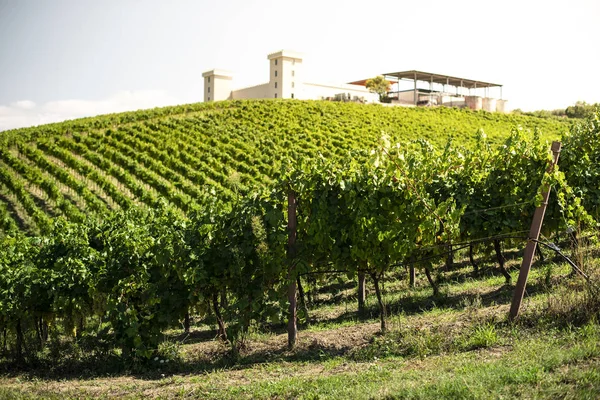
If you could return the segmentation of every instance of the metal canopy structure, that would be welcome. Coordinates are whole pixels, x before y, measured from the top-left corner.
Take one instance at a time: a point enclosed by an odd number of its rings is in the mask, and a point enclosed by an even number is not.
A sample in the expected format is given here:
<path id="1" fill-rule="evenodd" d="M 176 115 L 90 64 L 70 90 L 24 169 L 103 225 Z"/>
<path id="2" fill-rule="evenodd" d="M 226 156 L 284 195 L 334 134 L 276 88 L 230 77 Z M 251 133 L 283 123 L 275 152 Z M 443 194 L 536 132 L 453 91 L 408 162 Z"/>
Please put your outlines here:
<path id="1" fill-rule="evenodd" d="M 408 70 L 410 71 L 392 72 L 383 74 L 386 79 L 391 80 L 388 78 L 396 78 L 396 80 L 407 79 L 416 81 L 420 81 L 445 85 L 449 85 L 457 87 L 462 87 L 470 89 L 480 88 L 501 87 L 503 85 L 487 82 L 450 76 L 447 75 L 437 74 L 414 70 Z"/>
<path id="2" fill-rule="evenodd" d="M 387 94 L 388 100 L 393 103 L 420 105 L 446 105 L 452 107 L 468 107 L 475 110 L 483 109 L 489 111 L 504 110 L 506 101 L 502 99 L 502 93 L 503 85 L 494 83 L 415 70 L 393 72 L 382 74 L 385 79 L 396 86 L 396 90 L 389 90 Z M 499 88 L 499 99 L 493 98 L 488 95 L 491 88 Z M 355 85 L 366 86 L 367 78 L 349 83 Z M 412 82 L 411 89 L 402 89 L 403 83 Z M 428 83 L 429 89 L 422 88 L 417 82 Z M 453 88 L 449 92 L 448 87 Z"/>

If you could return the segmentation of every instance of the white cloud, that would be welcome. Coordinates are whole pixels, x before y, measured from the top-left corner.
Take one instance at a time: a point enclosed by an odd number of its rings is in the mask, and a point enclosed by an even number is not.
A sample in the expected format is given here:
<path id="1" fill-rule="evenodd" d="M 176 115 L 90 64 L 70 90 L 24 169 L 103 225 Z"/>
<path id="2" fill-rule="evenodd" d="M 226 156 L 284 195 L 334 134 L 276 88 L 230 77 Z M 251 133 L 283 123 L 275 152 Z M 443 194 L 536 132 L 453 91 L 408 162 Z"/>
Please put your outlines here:
<path id="1" fill-rule="evenodd" d="M 8 106 L 0 106 L 0 131 L 22 127 L 32 126 L 78 118 L 118 112 L 129 111 L 172 105 L 181 104 L 179 100 L 163 91 L 155 90 L 146 90 L 142 91 L 120 91 L 106 99 L 98 100 L 88 100 L 76 99 L 53 101 L 38 105 L 29 100 L 23 100 L 12 103 Z"/>
<path id="2" fill-rule="evenodd" d="M 22 101 L 17 101 L 11 104 L 11 107 L 18 108 L 26 110 L 29 110 L 35 108 L 36 105 L 35 102 L 28 100 L 20 100 Z"/>

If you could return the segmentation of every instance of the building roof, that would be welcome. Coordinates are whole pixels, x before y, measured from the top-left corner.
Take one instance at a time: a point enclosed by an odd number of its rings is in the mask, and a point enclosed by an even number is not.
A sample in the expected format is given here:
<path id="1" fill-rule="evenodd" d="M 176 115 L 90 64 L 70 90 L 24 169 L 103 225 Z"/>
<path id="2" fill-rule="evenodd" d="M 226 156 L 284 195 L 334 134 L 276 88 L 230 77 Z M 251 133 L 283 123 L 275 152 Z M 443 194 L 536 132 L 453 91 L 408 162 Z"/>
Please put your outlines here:
<path id="1" fill-rule="evenodd" d="M 410 71 L 392 72 L 383 74 L 386 79 L 390 78 L 418 80 L 427 82 L 431 82 L 441 84 L 448 84 L 453 86 L 471 88 L 501 87 L 503 85 L 493 83 L 469 79 L 450 76 L 441 74 L 437 74 L 414 70 L 408 70 Z"/>
<path id="2" fill-rule="evenodd" d="M 270 60 L 276 58 L 282 57 L 295 59 L 300 60 L 303 58 L 303 55 L 300 53 L 288 50 L 282 50 L 270 54 L 266 57 Z"/>
<path id="3" fill-rule="evenodd" d="M 224 70 L 218 69 L 213 69 L 203 72 L 202 75 L 203 77 L 214 76 L 220 77 L 223 78 L 230 79 L 233 77 L 233 73 Z"/>

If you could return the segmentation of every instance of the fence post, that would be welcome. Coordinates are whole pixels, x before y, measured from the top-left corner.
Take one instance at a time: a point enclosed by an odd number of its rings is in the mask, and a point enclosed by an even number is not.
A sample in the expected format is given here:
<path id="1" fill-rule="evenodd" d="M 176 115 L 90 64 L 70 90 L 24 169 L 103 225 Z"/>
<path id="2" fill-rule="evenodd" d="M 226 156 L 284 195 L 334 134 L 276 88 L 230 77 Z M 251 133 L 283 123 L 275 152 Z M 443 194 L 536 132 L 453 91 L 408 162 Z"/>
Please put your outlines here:
<path id="1" fill-rule="evenodd" d="M 291 350 L 295 346 L 297 335 L 297 306 L 296 289 L 295 264 L 296 248 L 297 226 L 296 212 L 297 206 L 296 196 L 293 190 L 289 188 L 288 193 L 288 246 L 287 250 L 288 260 L 288 291 L 289 313 L 287 331 L 288 329 L 288 346 Z"/>
<path id="2" fill-rule="evenodd" d="M 531 265 L 539 237 L 543 220 L 547 206 L 550 193 L 550 187 L 543 188 L 542 199 L 542 203 L 535 210 L 528 238 L 528 241 L 524 253 L 523 260 L 516 285 L 512 302 L 509 314 L 509 320 L 514 320 L 518 315 L 524 294 Z M 548 167 L 547 171 L 552 172 L 558 160 L 561 149 L 561 143 L 557 141 L 552 143 L 553 161 Z"/>

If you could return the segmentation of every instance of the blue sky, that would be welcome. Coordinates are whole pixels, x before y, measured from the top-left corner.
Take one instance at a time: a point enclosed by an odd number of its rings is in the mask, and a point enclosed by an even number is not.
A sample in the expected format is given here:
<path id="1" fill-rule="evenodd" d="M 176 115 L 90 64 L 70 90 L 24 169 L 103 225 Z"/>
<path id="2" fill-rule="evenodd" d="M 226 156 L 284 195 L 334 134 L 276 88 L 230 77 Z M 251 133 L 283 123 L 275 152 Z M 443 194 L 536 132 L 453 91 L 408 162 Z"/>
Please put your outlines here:
<path id="1" fill-rule="evenodd" d="M 0 130 L 109 112 L 202 101 L 202 72 L 215 67 L 233 71 L 235 88 L 266 82 L 268 73 L 267 54 L 284 48 L 304 53 L 305 76 L 309 81 L 341 83 L 370 77 L 385 72 L 416 69 L 504 84 L 503 97 L 509 100 L 511 107 L 529 110 L 563 108 L 577 101 L 600 102 L 600 52 L 598 22 L 600 15 L 600 2 L 595 0 L 550 1 L 474 1 L 466 0 L 444 1 L 269 1 L 103 0 L 0 0 Z"/>

